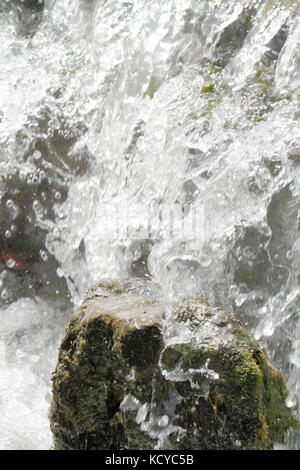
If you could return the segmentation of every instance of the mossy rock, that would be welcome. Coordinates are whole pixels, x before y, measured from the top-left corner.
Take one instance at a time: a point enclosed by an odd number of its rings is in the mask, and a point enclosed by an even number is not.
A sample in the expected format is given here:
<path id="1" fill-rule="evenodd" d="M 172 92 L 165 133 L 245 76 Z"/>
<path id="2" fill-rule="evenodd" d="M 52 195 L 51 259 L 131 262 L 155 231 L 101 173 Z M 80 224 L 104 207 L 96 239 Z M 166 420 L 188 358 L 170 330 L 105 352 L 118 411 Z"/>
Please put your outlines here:
<path id="1" fill-rule="evenodd" d="M 172 306 L 172 324 L 165 317 L 165 310 L 159 286 L 148 281 L 133 279 L 124 281 L 104 280 L 88 292 L 80 309 L 71 319 L 60 348 L 58 363 L 53 376 L 53 395 L 50 417 L 55 449 L 215 449 L 270 449 L 274 443 L 283 441 L 285 431 L 297 423 L 285 403 L 288 392 L 281 374 L 271 363 L 263 349 L 233 316 L 211 308 L 203 298 L 184 299 Z"/>

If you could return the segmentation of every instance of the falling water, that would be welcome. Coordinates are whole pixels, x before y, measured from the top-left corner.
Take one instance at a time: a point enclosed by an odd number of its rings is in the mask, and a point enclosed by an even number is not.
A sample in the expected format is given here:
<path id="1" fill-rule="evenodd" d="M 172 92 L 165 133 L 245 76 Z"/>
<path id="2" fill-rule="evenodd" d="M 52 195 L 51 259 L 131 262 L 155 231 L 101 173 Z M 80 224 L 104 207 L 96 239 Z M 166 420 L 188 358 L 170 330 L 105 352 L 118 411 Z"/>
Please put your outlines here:
<path id="1" fill-rule="evenodd" d="M 300 241 L 299 237 L 300 219 L 300 5 L 299 0 L 167 0 L 0 0 L 0 305 L 1 313 L 0 342 L 0 449 L 49 449 L 52 443 L 47 416 L 51 391 L 50 377 L 56 361 L 57 349 L 70 315 L 88 287 L 101 277 L 150 276 L 162 285 L 167 299 L 171 300 L 183 294 L 204 293 L 213 304 L 236 314 L 262 343 L 284 375 L 290 389 L 289 405 L 299 409 L 300 369 Z M 170 220 L 160 216 L 164 208 L 171 208 L 173 224 L 185 222 L 191 214 L 197 214 L 197 226 L 184 237 L 170 235 Z M 300 438 L 290 434 L 286 439 L 287 448 L 300 448 Z M 156 229 L 149 230 L 149 216 Z"/>

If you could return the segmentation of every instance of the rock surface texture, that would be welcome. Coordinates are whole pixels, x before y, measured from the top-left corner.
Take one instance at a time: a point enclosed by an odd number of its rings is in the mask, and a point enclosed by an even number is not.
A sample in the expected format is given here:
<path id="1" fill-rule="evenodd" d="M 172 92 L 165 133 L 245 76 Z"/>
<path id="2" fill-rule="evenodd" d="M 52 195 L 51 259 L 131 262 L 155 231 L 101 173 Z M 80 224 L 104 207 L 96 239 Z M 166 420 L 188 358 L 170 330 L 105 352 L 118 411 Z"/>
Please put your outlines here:
<path id="1" fill-rule="evenodd" d="M 123 281 L 105 280 L 89 290 L 79 312 L 72 316 L 60 349 L 58 363 L 53 376 L 53 396 L 50 417 L 55 449 L 64 449 L 269 449 L 276 442 L 282 441 L 286 430 L 296 423 L 284 401 L 288 393 L 281 374 L 270 362 L 264 350 L 233 316 L 210 307 L 202 297 L 182 300 L 171 307 L 164 304 L 159 286 L 148 281 L 128 279 Z"/>

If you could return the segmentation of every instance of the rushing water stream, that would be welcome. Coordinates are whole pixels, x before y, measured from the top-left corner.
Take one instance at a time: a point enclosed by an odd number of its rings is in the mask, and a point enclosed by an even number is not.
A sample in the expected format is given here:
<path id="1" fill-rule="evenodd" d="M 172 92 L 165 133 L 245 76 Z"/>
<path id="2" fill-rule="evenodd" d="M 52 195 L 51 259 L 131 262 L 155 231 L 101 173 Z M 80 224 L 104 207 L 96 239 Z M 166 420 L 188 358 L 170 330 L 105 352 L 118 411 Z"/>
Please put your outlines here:
<path id="1" fill-rule="evenodd" d="M 50 377 L 57 358 L 57 348 L 70 315 L 87 288 L 101 277 L 151 276 L 161 283 L 168 299 L 202 290 L 212 304 L 237 314 L 266 348 L 273 361 L 283 373 L 291 391 L 288 404 L 298 409 L 300 387 L 300 235 L 300 0 L 127 0 L 0 0 L 0 310 L 0 449 L 49 449 L 52 443 L 47 416 L 51 391 Z M 170 235 L 170 218 L 159 216 L 171 207 L 172 224 L 178 226 L 194 213 L 194 223 L 184 237 Z M 300 448 L 300 437 L 291 434 L 286 440 L 287 448 Z"/>

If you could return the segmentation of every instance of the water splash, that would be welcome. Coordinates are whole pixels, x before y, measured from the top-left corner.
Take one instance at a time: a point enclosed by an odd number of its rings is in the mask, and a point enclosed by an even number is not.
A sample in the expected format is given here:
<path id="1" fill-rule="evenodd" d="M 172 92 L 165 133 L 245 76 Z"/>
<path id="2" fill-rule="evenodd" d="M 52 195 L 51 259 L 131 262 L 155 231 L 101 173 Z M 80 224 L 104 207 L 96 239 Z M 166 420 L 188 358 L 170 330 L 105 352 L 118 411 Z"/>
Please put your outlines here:
<path id="1" fill-rule="evenodd" d="M 230 5 L 224 0 L 171 0 L 167 2 L 121 1 L 46 0 L 39 2 L 0 1 L 0 187 L 1 315 L 11 319 L 11 338 L 18 338 L 19 302 L 24 302 L 24 329 L 28 317 L 27 332 L 37 329 L 31 323 L 30 311 L 40 309 L 49 313 L 40 319 L 39 328 L 57 344 L 62 332 L 49 327 L 67 321 L 72 303 L 78 305 L 86 288 L 101 277 L 121 277 L 133 274 L 156 279 L 163 286 L 168 303 L 181 296 L 203 291 L 212 304 L 236 313 L 264 344 L 273 360 L 283 371 L 291 390 L 290 404 L 298 406 L 299 374 L 299 182 L 300 145 L 298 132 L 300 79 L 299 74 L 299 6 L 297 1 L 277 0 L 245 0 Z M 9 361 L 6 353 L 2 355 L 4 397 L 13 386 L 10 377 L 15 369 L 20 391 L 24 382 L 37 381 L 36 415 L 42 417 L 38 429 L 45 429 L 43 446 L 51 446 L 46 419 L 48 399 L 44 392 L 56 351 L 45 351 L 41 340 L 34 339 L 40 369 L 20 356 Z M 191 210 L 201 210 L 201 241 L 166 238 L 166 224 L 152 237 L 140 239 L 135 233 L 147 229 L 146 209 L 151 205 L 158 208 L 166 205 L 183 209 L 174 212 L 175 222 L 181 223 Z M 38 437 L 30 442 L 15 431 L 2 436 L 1 448 L 36 448 L 41 445 Z M 114 225 L 128 226 L 128 215 L 119 210 L 125 199 L 134 212 L 130 220 L 130 236 L 115 236 Z M 5 326 L 0 331 L 2 352 L 9 346 Z M 19 391 L 14 394 L 14 408 L 25 412 Z M 289 436 L 286 445 L 299 448 L 298 437 Z M 8 429 L 12 423 L 8 409 L 3 429 Z M 30 429 L 36 429 L 31 419 L 23 417 Z M 28 373 L 19 367 L 23 359 Z"/>

